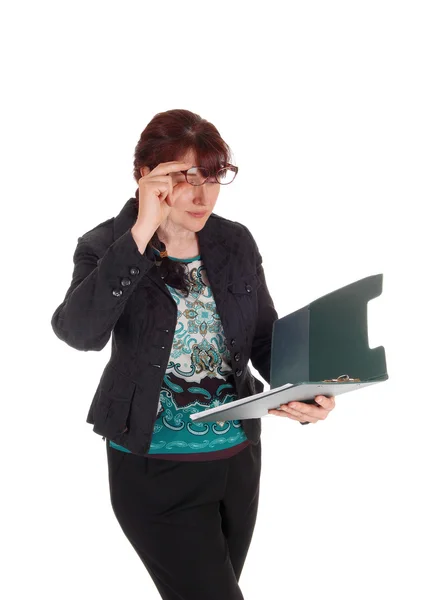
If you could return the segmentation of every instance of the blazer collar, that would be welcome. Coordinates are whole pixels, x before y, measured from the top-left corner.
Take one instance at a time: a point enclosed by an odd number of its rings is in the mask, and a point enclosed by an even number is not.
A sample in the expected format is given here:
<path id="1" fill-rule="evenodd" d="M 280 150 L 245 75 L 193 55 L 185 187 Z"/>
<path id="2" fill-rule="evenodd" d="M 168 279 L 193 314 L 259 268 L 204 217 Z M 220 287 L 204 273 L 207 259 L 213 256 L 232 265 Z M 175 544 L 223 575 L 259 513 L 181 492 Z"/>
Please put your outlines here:
<path id="1" fill-rule="evenodd" d="M 232 240 L 226 234 L 222 218 L 212 213 L 201 230 L 197 232 L 200 249 L 200 256 L 206 270 L 217 304 L 222 300 L 228 273 L 228 267 L 231 261 L 232 251 Z M 136 197 L 131 197 L 124 205 L 118 215 L 114 218 L 113 227 L 113 236 L 115 241 L 135 224 L 138 214 L 138 201 Z M 156 256 L 149 244 L 144 253 L 147 258 L 154 262 L 154 267 L 146 273 L 157 285 L 170 295 L 155 265 Z"/>

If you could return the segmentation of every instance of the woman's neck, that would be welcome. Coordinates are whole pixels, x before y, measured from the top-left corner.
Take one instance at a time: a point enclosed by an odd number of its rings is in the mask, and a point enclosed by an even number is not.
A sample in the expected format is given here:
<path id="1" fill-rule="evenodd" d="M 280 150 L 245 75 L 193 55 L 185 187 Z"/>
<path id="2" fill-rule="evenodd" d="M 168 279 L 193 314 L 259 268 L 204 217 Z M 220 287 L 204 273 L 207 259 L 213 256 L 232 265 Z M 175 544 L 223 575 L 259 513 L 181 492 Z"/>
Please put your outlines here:
<path id="1" fill-rule="evenodd" d="M 195 246 L 198 241 L 197 233 L 193 232 L 187 232 L 189 231 L 173 233 L 172 231 L 160 230 L 160 227 L 157 231 L 158 238 L 166 245 L 166 248 L 173 248 L 177 249 L 181 251 L 186 251 L 190 247 Z"/>

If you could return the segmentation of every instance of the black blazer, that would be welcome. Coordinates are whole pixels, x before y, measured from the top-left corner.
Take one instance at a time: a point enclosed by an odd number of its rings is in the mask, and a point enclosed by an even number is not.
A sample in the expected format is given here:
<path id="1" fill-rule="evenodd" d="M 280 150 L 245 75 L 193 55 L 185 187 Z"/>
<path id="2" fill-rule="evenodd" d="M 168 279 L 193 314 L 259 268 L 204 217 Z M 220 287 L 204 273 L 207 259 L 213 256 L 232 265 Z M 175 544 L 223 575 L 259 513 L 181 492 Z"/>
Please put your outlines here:
<path id="1" fill-rule="evenodd" d="M 103 222 L 80 236 L 73 256 L 74 268 L 71 283 L 63 301 L 56 309 L 51 320 L 52 329 L 60 339 L 75 349 L 101 351 L 112 336 L 111 356 L 105 367 L 90 406 L 86 422 L 93 425 L 93 431 L 125 447 L 134 453 L 143 455 L 148 452 L 157 412 L 162 379 L 166 370 L 176 326 L 177 308 L 155 264 L 155 254 L 150 246 L 141 255 L 130 231 L 137 218 L 137 205 L 134 197 L 128 200 L 118 215 Z M 231 356 L 236 391 L 239 399 L 264 390 L 264 384 L 253 376 L 248 366 L 248 360 L 270 385 L 272 326 L 278 315 L 266 285 L 262 261 L 256 242 L 246 226 L 212 213 L 198 236 L 201 258 L 206 269 Z M 258 443 L 261 432 L 261 419 L 242 420 L 244 431 L 252 444 Z"/>

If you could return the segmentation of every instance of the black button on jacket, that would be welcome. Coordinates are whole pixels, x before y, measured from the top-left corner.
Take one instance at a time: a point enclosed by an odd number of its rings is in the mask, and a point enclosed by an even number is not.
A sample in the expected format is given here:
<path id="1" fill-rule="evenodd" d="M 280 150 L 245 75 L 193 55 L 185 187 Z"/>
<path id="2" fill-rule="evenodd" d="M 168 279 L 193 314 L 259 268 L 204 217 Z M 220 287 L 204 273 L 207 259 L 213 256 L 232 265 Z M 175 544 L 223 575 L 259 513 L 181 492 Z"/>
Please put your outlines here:
<path id="1" fill-rule="evenodd" d="M 74 268 L 71 283 L 63 301 L 55 310 L 51 322 L 55 334 L 74 349 L 99 351 L 104 348 L 112 335 L 111 356 L 104 369 L 91 403 L 86 421 L 93 425 L 93 431 L 112 440 L 139 455 L 148 452 L 157 412 L 162 381 L 168 362 L 176 325 L 177 307 L 155 264 L 156 255 L 149 245 L 141 255 L 130 230 L 137 218 L 137 199 L 130 198 L 117 216 L 101 223 L 78 238 L 73 258 Z M 264 384 L 253 376 L 248 366 L 248 360 L 270 385 L 270 361 L 273 322 L 279 318 L 266 285 L 261 256 L 254 238 L 245 226 L 212 213 L 198 236 L 201 258 L 209 280 L 232 360 L 232 367 L 238 399 L 263 391 Z M 242 423 L 246 435 L 253 445 L 259 442 L 261 430 L 261 419 L 245 419 Z"/>

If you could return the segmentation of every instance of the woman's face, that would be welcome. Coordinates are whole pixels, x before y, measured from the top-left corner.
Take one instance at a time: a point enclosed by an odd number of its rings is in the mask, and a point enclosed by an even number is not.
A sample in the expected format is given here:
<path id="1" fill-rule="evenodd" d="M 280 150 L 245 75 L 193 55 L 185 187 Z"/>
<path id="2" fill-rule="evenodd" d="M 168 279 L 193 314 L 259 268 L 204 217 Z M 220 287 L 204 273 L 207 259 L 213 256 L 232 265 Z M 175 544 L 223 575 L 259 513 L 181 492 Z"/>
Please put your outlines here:
<path id="1" fill-rule="evenodd" d="M 169 215 L 168 219 L 171 223 L 185 228 L 191 231 L 198 231 L 203 228 L 206 222 L 213 210 L 217 200 L 220 189 L 220 183 L 208 181 L 202 185 L 196 186 L 187 183 L 184 173 L 171 173 L 173 186 L 178 183 L 184 183 L 177 195 L 175 193 L 175 203 Z M 190 163 L 194 166 L 197 166 L 194 151 L 191 151 L 176 160 Z M 196 217 L 189 213 L 204 213 L 202 217 Z M 145 166 L 145 172 L 149 170 Z"/>

